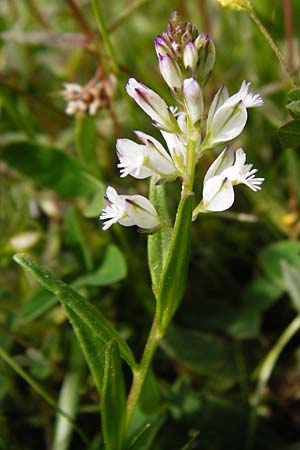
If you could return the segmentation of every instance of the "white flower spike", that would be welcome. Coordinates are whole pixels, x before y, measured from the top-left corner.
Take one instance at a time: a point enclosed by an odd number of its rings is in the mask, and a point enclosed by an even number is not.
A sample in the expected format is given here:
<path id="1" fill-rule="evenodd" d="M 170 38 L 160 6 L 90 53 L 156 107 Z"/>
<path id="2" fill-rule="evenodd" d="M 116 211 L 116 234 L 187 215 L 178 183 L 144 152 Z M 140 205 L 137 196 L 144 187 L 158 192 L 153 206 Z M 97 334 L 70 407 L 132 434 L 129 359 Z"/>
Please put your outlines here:
<path id="1" fill-rule="evenodd" d="M 260 95 L 249 92 L 250 83 L 243 81 L 239 92 L 230 97 L 226 88 L 222 86 L 216 95 L 212 103 L 208 114 L 207 125 L 207 134 L 204 146 L 207 148 L 212 147 L 221 143 L 227 142 L 237 137 L 243 130 L 247 121 L 247 108 L 257 107 L 263 105 L 263 100 Z"/>
<path id="2" fill-rule="evenodd" d="M 233 186 L 240 184 L 244 184 L 255 192 L 261 189 L 264 178 L 257 178 L 255 175 L 258 169 L 253 169 L 253 164 L 245 164 L 246 160 L 246 154 L 242 148 L 238 149 L 234 155 L 232 148 L 228 147 L 223 150 L 223 151 L 209 168 L 204 180 L 203 194 L 203 198 L 200 211 L 224 211 L 231 207 L 234 201 L 234 191 Z"/>
<path id="3" fill-rule="evenodd" d="M 106 204 L 105 208 L 101 211 L 100 219 L 105 221 L 102 229 L 105 230 L 109 229 L 113 224 L 118 223 L 124 226 L 138 226 L 139 228 L 152 230 L 158 227 L 160 224 L 159 218 L 155 208 L 148 199 L 140 195 L 119 195 L 115 189 L 108 185 L 106 192 L 106 196 L 105 198 Z"/>
<path id="4" fill-rule="evenodd" d="M 117 144 L 117 153 L 120 161 L 119 166 L 122 178 L 129 174 L 136 178 L 143 179 L 157 174 L 163 180 L 174 180 L 177 176 L 177 171 L 171 157 L 159 142 L 154 138 L 142 132 L 135 131 L 135 135 L 144 145 L 139 144 L 127 139 L 118 139 Z"/>

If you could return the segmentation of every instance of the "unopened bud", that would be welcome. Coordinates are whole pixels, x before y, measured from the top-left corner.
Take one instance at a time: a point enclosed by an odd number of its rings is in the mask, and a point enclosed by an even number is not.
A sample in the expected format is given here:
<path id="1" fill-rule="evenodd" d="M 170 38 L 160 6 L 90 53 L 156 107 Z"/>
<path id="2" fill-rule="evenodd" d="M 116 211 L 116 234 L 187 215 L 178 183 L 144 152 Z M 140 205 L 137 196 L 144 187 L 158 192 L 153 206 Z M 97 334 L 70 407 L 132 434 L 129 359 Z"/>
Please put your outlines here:
<path id="1" fill-rule="evenodd" d="M 178 64 L 177 64 L 175 60 L 168 55 L 164 55 L 159 57 L 159 65 L 161 73 L 164 79 L 168 85 L 172 90 L 181 89 L 182 83 L 182 76 L 181 71 Z"/>
<path id="2" fill-rule="evenodd" d="M 198 61 L 198 52 L 193 42 L 190 41 L 185 45 L 183 55 L 183 60 L 185 68 L 190 70 L 193 72 L 195 71 Z"/>
<path id="3" fill-rule="evenodd" d="M 201 89 L 199 83 L 194 78 L 184 79 L 182 91 L 184 99 L 188 114 L 191 119 L 193 124 L 196 124 L 201 118 L 203 114 L 203 98 Z"/>

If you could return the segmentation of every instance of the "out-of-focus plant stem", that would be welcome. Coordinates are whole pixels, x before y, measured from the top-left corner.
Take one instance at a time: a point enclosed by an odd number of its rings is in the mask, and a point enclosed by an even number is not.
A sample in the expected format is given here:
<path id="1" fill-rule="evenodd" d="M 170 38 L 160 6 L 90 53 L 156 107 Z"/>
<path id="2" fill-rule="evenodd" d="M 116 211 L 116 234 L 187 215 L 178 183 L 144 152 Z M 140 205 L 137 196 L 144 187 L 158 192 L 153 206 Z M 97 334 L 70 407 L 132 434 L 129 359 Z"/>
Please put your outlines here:
<path id="1" fill-rule="evenodd" d="M 89 41 L 93 39 L 93 33 L 84 17 L 75 1 L 76 0 L 67 0 L 67 2 L 72 13 L 74 17 L 78 23 L 80 27 L 85 34 Z"/>
<path id="2" fill-rule="evenodd" d="M 116 56 L 110 40 L 105 22 L 100 5 L 99 0 L 91 0 L 98 27 L 103 40 L 103 42 L 109 55 L 110 56 L 114 72 L 117 74 L 119 72 L 119 68 Z"/>
<path id="3" fill-rule="evenodd" d="M 124 22 L 139 8 L 150 2 L 150 0 L 137 0 L 132 4 L 127 7 L 114 22 L 111 23 L 108 28 L 109 33 L 113 32 L 116 28 L 117 28 Z"/>
<path id="4" fill-rule="evenodd" d="M 249 9 L 249 14 L 252 19 L 255 23 L 266 40 L 274 52 L 276 56 L 280 62 L 289 79 L 293 86 L 294 84 L 295 86 L 295 81 L 293 75 L 290 70 L 284 58 L 279 49 L 276 45 L 273 39 L 269 33 L 260 20 L 253 8 Z"/>
<path id="5" fill-rule="evenodd" d="M 245 450 L 251 450 L 253 449 L 256 426 L 257 418 L 257 410 L 259 406 L 263 392 L 269 380 L 278 359 L 283 350 L 292 338 L 300 329 L 300 315 L 297 315 L 284 331 L 271 349 L 258 369 L 258 379 L 256 389 L 252 401 L 252 406 L 249 417 L 248 430 L 248 437 L 247 435 Z"/>
<path id="6" fill-rule="evenodd" d="M 287 54 L 288 60 L 288 64 L 291 71 L 294 72 L 294 56 L 293 35 L 293 26 L 292 9 L 291 0 L 283 0 L 283 5 L 285 22 L 286 42 Z"/>
<path id="7" fill-rule="evenodd" d="M 56 402 L 44 389 L 40 384 L 36 381 L 18 364 L 14 360 L 0 345 L 0 357 L 19 375 L 30 385 L 32 389 L 36 391 L 46 402 L 69 421 L 80 436 L 85 444 L 88 445 L 89 443 L 88 439 L 84 433 L 76 424 L 72 418 L 65 412 L 58 407 Z"/>

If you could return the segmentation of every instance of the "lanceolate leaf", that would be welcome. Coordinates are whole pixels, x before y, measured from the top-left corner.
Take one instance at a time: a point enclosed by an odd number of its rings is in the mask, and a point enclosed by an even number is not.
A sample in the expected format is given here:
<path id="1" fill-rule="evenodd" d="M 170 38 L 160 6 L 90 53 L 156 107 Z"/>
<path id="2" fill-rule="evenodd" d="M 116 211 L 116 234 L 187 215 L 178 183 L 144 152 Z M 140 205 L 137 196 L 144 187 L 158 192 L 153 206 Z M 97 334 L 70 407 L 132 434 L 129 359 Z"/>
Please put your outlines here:
<path id="1" fill-rule="evenodd" d="M 126 412 L 126 401 L 125 386 L 117 341 L 113 340 L 108 343 L 105 356 L 105 365 L 103 385 L 101 399 L 101 410 L 102 428 L 104 437 L 104 441 L 106 446 L 106 450 L 122 450 L 125 436 Z"/>
<path id="2" fill-rule="evenodd" d="M 104 346 L 113 338 L 117 341 L 119 346 L 121 355 L 130 367 L 135 367 L 136 363 L 132 352 L 125 341 L 122 339 L 114 328 L 101 313 L 101 312 L 75 291 L 55 276 L 39 265 L 30 258 L 22 254 L 18 254 L 14 256 L 15 261 L 32 274 L 36 278 L 39 283 L 58 297 L 62 304 L 66 309 L 67 314 L 71 310 L 77 317 L 76 327 L 80 321 L 83 323 L 83 333 L 90 332 L 92 337 L 100 348 Z M 69 318 L 74 321 L 74 316 L 71 314 Z M 88 345 L 82 343 L 83 349 Z"/>
<path id="3" fill-rule="evenodd" d="M 152 177 L 150 184 L 150 200 L 154 205 L 162 221 L 162 227 L 159 231 L 148 237 L 148 259 L 154 293 L 157 293 L 164 265 L 166 261 L 167 257 L 172 234 L 171 225 L 171 221 L 169 216 L 166 196 L 165 185 L 156 185 L 156 177 Z"/>
<path id="4" fill-rule="evenodd" d="M 81 117 L 77 117 L 76 122 L 75 135 L 77 151 L 82 165 L 88 169 L 93 173 L 95 173 L 95 168 L 98 166 L 94 163 L 97 159 L 96 156 L 97 134 L 96 130 L 95 117 L 91 116 L 85 116 Z"/>
<path id="5" fill-rule="evenodd" d="M 186 281 L 189 257 L 190 232 L 193 202 L 193 196 L 187 195 L 181 202 L 179 206 L 175 223 L 174 231 L 166 263 L 162 274 L 158 296 L 157 303 L 158 326 L 164 330 L 167 328 L 181 301 L 185 290 Z"/>
<path id="6" fill-rule="evenodd" d="M 95 178 L 88 174 L 76 160 L 62 151 L 33 142 L 26 141 L 12 144 L 5 147 L 2 157 L 8 164 L 22 174 L 31 178 L 38 186 L 45 187 L 54 191 L 65 197 L 73 197 L 91 194 L 102 188 L 102 184 Z"/>

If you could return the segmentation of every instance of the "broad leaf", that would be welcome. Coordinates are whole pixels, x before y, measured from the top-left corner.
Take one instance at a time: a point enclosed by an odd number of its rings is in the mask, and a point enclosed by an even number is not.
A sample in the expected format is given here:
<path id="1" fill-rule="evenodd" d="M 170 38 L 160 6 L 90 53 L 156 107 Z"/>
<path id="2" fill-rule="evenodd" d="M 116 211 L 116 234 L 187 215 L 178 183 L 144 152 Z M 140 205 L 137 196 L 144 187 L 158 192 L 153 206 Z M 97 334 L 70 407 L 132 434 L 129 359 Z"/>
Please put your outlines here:
<path id="1" fill-rule="evenodd" d="M 165 330 L 168 326 L 182 299 L 185 290 L 189 258 L 190 232 L 193 203 L 193 196 L 187 195 L 181 202 L 178 209 L 175 223 L 174 232 L 170 246 L 166 263 L 165 264 L 161 279 L 157 301 L 157 306 L 158 326 Z"/>
<path id="2" fill-rule="evenodd" d="M 292 303 L 298 314 L 300 313 L 300 266 L 296 267 L 290 264 L 285 261 L 282 261 L 282 268 L 286 289 L 289 294 Z"/>
<path id="3" fill-rule="evenodd" d="M 300 146 L 300 121 L 298 120 L 294 120 L 290 122 L 289 122 L 283 126 L 279 129 L 279 136 L 283 146 L 286 148 L 296 148 Z"/>
<path id="4" fill-rule="evenodd" d="M 296 101 L 300 100 L 300 88 L 297 88 L 290 90 L 288 94 L 288 98 L 289 102 Z"/>
<path id="5" fill-rule="evenodd" d="M 170 243 L 172 235 L 171 222 L 168 211 L 168 208 L 166 196 L 166 189 L 165 185 L 156 185 L 157 177 L 152 177 L 150 184 L 150 200 L 154 205 L 159 215 L 163 225 L 159 231 L 148 236 L 148 260 L 154 293 L 157 294 L 163 269 L 167 258 Z"/>
<path id="6" fill-rule="evenodd" d="M 287 106 L 287 108 L 291 114 L 293 118 L 298 119 L 300 116 L 300 100 L 299 100 L 291 102 Z"/>
<path id="7" fill-rule="evenodd" d="M 123 255 L 118 248 L 114 245 L 109 245 L 107 249 L 103 260 L 100 266 L 96 271 L 89 274 L 84 275 L 78 278 L 74 284 L 74 286 L 78 287 L 85 286 L 103 286 L 111 284 L 121 280 L 125 278 L 127 273 L 127 269 L 126 262 Z"/>
<path id="8" fill-rule="evenodd" d="M 40 284 L 57 296 L 66 310 L 67 316 L 69 313 L 69 318 L 76 331 L 82 322 L 84 333 L 89 335 L 94 344 L 90 351 L 91 355 L 90 358 L 94 358 L 93 352 L 95 348 L 101 349 L 113 338 L 117 340 L 120 349 L 121 355 L 131 368 L 136 366 L 135 360 L 132 352 L 125 341 L 119 335 L 115 329 L 100 312 L 100 311 L 91 304 L 84 298 L 71 288 L 51 273 L 39 265 L 34 261 L 25 255 L 21 254 L 14 255 L 15 261 L 34 276 Z M 78 337 L 85 353 L 89 350 L 89 342 L 83 342 L 78 332 Z"/>
<path id="9" fill-rule="evenodd" d="M 62 151 L 58 150 L 54 148 L 27 141 L 25 142 L 20 142 L 8 145 L 4 150 L 1 157 L 12 167 L 22 174 L 29 177 L 39 186 L 53 190 L 63 196 L 67 197 L 86 196 L 102 188 L 102 184 L 98 180 L 87 173 L 78 162 L 78 161 Z"/>
<path id="10" fill-rule="evenodd" d="M 168 332 L 162 344 L 163 348 L 169 356 L 182 363 L 188 368 L 201 375 L 205 375 L 214 380 L 218 388 L 229 387 L 236 381 L 236 368 L 233 350 L 231 346 L 219 338 L 211 334 L 180 328 L 171 328 Z"/>
<path id="11" fill-rule="evenodd" d="M 116 341 L 113 340 L 108 343 L 105 355 L 105 364 L 104 377 L 101 398 L 101 410 L 102 428 L 106 450 L 122 450 L 125 436 L 126 414 L 126 399 L 125 386 L 118 346 Z"/>
<path id="12" fill-rule="evenodd" d="M 259 261 L 262 268 L 271 281 L 275 283 L 279 287 L 284 290 L 285 284 L 283 277 L 281 265 L 281 261 L 286 261 L 292 264 L 296 265 L 300 265 L 300 242 L 296 241 L 283 241 L 275 243 L 269 246 L 260 253 Z"/>

